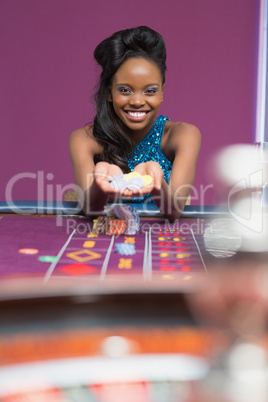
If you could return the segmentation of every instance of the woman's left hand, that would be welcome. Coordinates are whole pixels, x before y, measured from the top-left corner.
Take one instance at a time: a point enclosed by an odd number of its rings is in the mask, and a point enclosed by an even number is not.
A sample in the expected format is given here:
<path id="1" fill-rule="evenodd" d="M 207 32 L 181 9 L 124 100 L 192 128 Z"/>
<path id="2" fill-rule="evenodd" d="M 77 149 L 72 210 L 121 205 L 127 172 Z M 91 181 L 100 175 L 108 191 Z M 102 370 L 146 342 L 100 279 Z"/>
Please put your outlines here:
<path id="1" fill-rule="evenodd" d="M 153 189 L 160 190 L 161 188 L 161 183 L 163 176 L 163 172 L 161 167 L 159 163 L 154 161 L 150 161 L 143 163 L 139 164 L 135 167 L 134 172 L 138 172 L 142 175 L 149 175 L 151 176 L 153 180 L 152 185 L 148 186 L 148 190 L 150 190 L 150 193 Z"/>

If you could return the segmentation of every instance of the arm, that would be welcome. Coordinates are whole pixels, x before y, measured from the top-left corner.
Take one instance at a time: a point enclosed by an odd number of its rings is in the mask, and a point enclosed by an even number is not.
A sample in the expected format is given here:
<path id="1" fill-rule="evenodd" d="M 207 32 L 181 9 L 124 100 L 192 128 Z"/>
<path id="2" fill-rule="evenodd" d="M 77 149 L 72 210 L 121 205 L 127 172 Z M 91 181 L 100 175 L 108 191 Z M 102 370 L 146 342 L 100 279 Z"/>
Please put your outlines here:
<path id="1" fill-rule="evenodd" d="M 81 204 L 86 215 L 91 216 L 97 215 L 102 213 L 105 205 L 107 204 L 109 197 L 124 196 L 130 197 L 134 195 L 139 195 L 150 191 L 153 187 L 149 187 L 142 190 L 125 190 L 119 191 L 111 187 L 109 182 L 107 179 L 111 176 L 122 174 L 122 170 L 118 166 L 104 162 L 99 162 L 95 165 L 94 160 L 94 156 L 102 153 L 102 148 L 95 140 L 92 133 L 92 128 L 82 128 L 73 132 L 70 137 L 69 146 L 70 154 L 73 166 L 74 174 L 74 179 Z"/>
<path id="2" fill-rule="evenodd" d="M 169 159 L 173 161 L 171 176 L 169 186 L 165 181 L 160 166 L 154 162 L 148 162 L 146 168 L 148 169 L 146 174 L 150 174 L 162 185 L 159 190 L 156 185 L 152 191 L 152 197 L 160 210 L 163 216 L 171 221 L 178 219 L 183 211 L 186 202 L 194 182 L 196 165 L 201 143 L 201 136 L 199 131 L 195 126 L 184 123 L 170 123 L 169 129 L 162 147 L 163 151 Z M 154 163 L 154 173 L 150 172 L 151 168 Z M 137 166 L 137 170 L 142 169 L 142 164 Z"/>
<path id="3" fill-rule="evenodd" d="M 95 173 L 96 167 L 94 161 L 94 156 L 103 151 L 99 145 L 94 139 L 92 135 L 92 131 L 89 127 L 89 132 L 86 131 L 86 128 L 82 128 L 71 133 L 69 144 L 69 149 L 74 171 L 74 179 L 81 204 L 86 215 L 94 215 L 94 213 L 102 213 L 104 206 L 107 202 L 109 195 L 105 193 L 97 183 L 95 179 Z"/>
<path id="4" fill-rule="evenodd" d="M 168 154 L 171 152 L 174 154 L 174 158 L 169 186 L 165 183 L 163 183 L 164 200 L 165 216 L 172 220 L 179 218 L 184 209 L 185 204 L 192 188 L 195 177 L 196 166 L 201 144 L 201 135 L 198 129 L 194 125 L 183 123 L 174 123 L 171 129 L 163 150 Z M 167 194 L 170 198 L 170 199 L 167 205 Z"/>

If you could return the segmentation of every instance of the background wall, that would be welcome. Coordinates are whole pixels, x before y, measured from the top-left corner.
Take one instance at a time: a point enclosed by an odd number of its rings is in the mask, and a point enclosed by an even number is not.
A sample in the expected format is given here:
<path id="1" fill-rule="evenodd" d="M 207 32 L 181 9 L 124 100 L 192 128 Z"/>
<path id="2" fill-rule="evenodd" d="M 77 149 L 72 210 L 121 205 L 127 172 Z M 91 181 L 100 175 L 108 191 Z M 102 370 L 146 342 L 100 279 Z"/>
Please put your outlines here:
<path id="1" fill-rule="evenodd" d="M 71 132 L 93 119 L 94 111 L 91 101 L 91 96 L 97 76 L 97 71 L 92 55 L 94 49 L 99 42 L 117 30 L 140 25 L 147 25 L 160 32 L 166 41 L 168 55 L 166 85 L 161 113 L 176 121 L 184 121 L 196 124 L 202 133 L 203 143 L 197 169 L 196 186 L 200 199 L 192 202 L 200 204 L 202 187 L 207 188 L 204 199 L 206 205 L 217 203 L 213 188 L 208 188 L 211 183 L 206 175 L 206 162 L 213 153 L 225 145 L 239 142 L 250 143 L 254 142 L 256 97 L 259 6 L 259 0 L 136 0 L 130 3 L 123 0 L 0 0 L 1 91 L 0 96 L 1 130 L 0 155 L 1 173 L 0 200 L 13 197 L 14 200 L 59 199 L 64 191 L 73 182 L 72 169 L 68 151 L 68 139 Z"/>

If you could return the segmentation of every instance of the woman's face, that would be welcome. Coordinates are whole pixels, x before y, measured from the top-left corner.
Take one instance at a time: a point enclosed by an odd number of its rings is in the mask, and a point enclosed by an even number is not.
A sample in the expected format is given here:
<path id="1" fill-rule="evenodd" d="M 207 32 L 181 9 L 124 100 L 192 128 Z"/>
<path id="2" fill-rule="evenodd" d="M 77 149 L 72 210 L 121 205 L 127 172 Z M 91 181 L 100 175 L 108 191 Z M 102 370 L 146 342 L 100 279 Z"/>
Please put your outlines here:
<path id="1" fill-rule="evenodd" d="M 156 64 L 143 58 L 130 58 L 124 62 L 114 75 L 108 100 L 112 102 L 115 112 L 122 122 L 133 132 L 133 136 L 142 137 L 151 129 L 155 121 L 155 117 L 163 100 L 163 90 L 164 88 L 160 71 Z"/>

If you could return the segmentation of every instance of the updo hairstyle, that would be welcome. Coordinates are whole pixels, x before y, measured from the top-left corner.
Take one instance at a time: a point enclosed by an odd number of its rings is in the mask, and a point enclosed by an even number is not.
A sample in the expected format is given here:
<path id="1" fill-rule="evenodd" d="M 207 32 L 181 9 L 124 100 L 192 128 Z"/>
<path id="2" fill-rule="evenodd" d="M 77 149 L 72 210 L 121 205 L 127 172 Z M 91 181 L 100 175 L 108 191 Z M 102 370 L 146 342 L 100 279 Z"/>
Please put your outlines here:
<path id="1" fill-rule="evenodd" d="M 146 26 L 140 26 L 135 28 L 123 30 L 116 32 L 110 37 L 102 41 L 96 48 L 94 52 L 95 59 L 102 68 L 98 87 L 95 94 L 96 112 L 93 127 L 93 134 L 96 139 L 103 147 L 103 154 L 100 159 L 117 165 L 125 172 L 129 171 L 126 160 L 127 156 L 131 151 L 133 144 L 129 135 L 129 130 L 116 114 L 111 103 L 108 100 L 113 77 L 122 64 L 128 59 L 133 58 L 143 58 L 156 64 L 160 71 L 163 84 L 165 83 L 166 59 L 166 48 L 164 40 L 160 34 Z"/>

